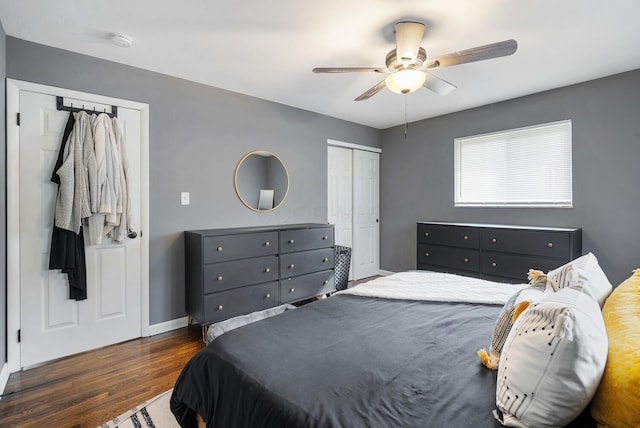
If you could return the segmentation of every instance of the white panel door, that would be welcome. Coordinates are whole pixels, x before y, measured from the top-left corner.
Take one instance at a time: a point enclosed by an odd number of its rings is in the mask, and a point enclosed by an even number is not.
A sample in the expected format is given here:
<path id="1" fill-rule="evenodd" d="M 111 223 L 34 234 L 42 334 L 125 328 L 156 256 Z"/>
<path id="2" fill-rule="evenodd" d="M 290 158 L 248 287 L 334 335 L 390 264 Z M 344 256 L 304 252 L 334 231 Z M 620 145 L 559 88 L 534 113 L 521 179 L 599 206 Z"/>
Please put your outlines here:
<path id="1" fill-rule="evenodd" d="M 328 222 L 335 225 L 335 244 L 352 248 L 353 246 L 352 238 L 353 224 L 353 206 L 352 193 L 353 182 L 352 178 L 353 174 L 353 158 L 352 154 L 353 150 L 339 147 L 328 146 Z M 353 279 L 353 267 L 351 264 L 349 279 Z"/>
<path id="2" fill-rule="evenodd" d="M 375 276 L 379 274 L 379 154 L 360 150 L 353 150 L 353 176 L 354 184 L 353 189 L 354 211 L 353 250 L 352 255 L 354 280 Z"/>
<path id="3" fill-rule="evenodd" d="M 63 132 L 69 113 L 56 110 L 56 98 L 50 95 L 20 91 L 20 112 L 21 116 L 19 157 L 20 241 L 20 309 L 21 345 L 20 366 L 25 367 L 80 352 L 135 338 L 141 336 L 141 267 L 142 247 L 140 239 L 127 239 L 121 244 L 112 243 L 110 239 L 105 239 L 101 245 L 95 246 L 86 245 L 87 291 L 88 299 L 81 301 L 70 300 L 66 273 L 48 268 L 57 185 L 50 181 L 60 145 Z M 118 115 L 124 125 L 134 219 L 140 219 L 141 183 L 140 178 L 140 111 L 119 107 Z"/>

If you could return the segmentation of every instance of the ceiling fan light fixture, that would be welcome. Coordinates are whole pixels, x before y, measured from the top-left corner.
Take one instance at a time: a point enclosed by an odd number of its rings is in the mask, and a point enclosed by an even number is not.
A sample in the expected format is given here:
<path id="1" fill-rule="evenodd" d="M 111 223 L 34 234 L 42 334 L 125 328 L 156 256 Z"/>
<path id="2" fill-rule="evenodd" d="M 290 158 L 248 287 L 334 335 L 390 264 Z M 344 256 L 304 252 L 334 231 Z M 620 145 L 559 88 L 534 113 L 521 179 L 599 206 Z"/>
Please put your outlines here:
<path id="1" fill-rule="evenodd" d="M 413 92 L 423 86 L 426 79 L 426 73 L 420 70 L 408 69 L 404 69 L 389 75 L 385 80 L 386 85 L 392 92 L 400 94 L 405 94 Z"/>

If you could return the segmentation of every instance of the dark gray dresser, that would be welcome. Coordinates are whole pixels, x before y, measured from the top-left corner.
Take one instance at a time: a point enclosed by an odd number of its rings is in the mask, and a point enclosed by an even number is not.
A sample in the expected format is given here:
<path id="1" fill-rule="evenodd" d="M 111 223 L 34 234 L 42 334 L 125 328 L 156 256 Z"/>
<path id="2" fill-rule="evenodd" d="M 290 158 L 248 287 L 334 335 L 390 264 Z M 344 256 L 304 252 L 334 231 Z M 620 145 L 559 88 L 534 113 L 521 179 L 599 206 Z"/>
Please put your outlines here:
<path id="1" fill-rule="evenodd" d="M 528 269 L 538 269 L 546 272 L 580 256 L 582 251 L 582 243 L 581 228 L 557 228 L 438 222 L 419 222 L 417 226 L 417 269 L 438 271 L 482 278 L 499 282 L 526 283 Z"/>
<path id="2" fill-rule="evenodd" d="M 335 290 L 334 271 L 334 225 L 312 223 L 262 227 L 185 231 L 186 312 L 199 324 L 207 325 L 218 321 L 285 303 L 298 301 Z"/>

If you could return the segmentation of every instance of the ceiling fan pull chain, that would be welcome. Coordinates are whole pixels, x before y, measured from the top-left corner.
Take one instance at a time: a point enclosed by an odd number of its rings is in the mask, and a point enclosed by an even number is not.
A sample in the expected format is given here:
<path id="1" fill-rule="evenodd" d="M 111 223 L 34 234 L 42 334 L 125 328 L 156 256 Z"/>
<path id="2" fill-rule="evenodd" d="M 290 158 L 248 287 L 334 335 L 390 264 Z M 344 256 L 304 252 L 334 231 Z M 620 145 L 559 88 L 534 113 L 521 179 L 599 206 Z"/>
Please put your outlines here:
<path id="1" fill-rule="evenodd" d="M 405 100 L 405 120 L 404 133 L 404 137 L 405 141 L 407 139 L 408 123 L 408 95 L 406 94 L 404 94 Z"/>

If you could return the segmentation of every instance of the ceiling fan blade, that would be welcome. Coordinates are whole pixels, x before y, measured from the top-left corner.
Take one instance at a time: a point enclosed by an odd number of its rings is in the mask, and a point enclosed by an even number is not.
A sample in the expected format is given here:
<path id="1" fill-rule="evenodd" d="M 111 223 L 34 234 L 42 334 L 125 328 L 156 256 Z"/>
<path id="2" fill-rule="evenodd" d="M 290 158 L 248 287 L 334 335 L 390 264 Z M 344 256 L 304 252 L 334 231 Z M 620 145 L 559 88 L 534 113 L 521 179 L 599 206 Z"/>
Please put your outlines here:
<path id="1" fill-rule="evenodd" d="M 461 64 L 479 61 L 506 56 L 511 55 L 517 51 L 517 42 L 512 39 L 504 41 L 477 47 L 440 56 L 435 58 L 430 59 L 426 68 L 431 69 L 441 67 L 446 67 Z"/>
<path id="2" fill-rule="evenodd" d="M 398 62 L 399 61 L 406 65 L 415 63 L 423 36 L 424 35 L 425 25 L 417 22 L 402 21 L 395 24 L 396 52 Z"/>
<path id="3" fill-rule="evenodd" d="M 423 86 L 439 95 L 446 95 L 451 92 L 457 88 L 456 86 L 432 74 L 427 73 L 427 77 Z"/>
<path id="4" fill-rule="evenodd" d="M 379 92 L 386 87 L 386 85 L 385 80 L 383 80 L 356 98 L 355 101 L 360 101 L 368 99 Z"/>
<path id="5" fill-rule="evenodd" d="M 319 67 L 311 69 L 315 73 L 339 73 L 362 72 L 366 72 L 389 73 L 389 69 L 377 67 Z"/>

